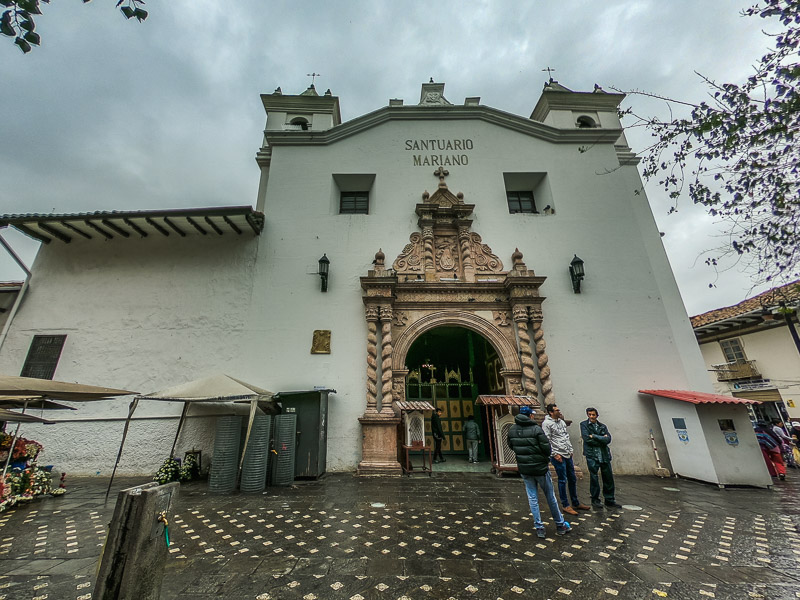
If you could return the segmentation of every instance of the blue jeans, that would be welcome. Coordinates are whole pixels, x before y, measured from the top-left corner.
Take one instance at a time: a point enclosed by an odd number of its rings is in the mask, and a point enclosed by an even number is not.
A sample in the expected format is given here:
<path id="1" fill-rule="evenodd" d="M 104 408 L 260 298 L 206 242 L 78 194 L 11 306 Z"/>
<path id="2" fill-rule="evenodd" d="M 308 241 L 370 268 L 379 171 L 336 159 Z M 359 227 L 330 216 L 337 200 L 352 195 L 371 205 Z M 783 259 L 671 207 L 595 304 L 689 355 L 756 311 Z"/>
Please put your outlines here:
<path id="1" fill-rule="evenodd" d="M 562 506 L 566 507 L 570 506 L 570 498 L 572 506 L 578 506 L 580 503 L 578 499 L 576 483 L 577 481 L 574 469 L 573 458 L 562 456 L 560 461 L 555 460 L 555 458 L 551 458 L 551 462 L 555 469 L 558 479 L 558 490 Z M 567 495 L 567 484 L 569 489 L 569 499 Z"/>
<path id="2" fill-rule="evenodd" d="M 544 524 L 541 519 L 538 498 L 538 491 L 537 486 L 542 488 L 549 506 L 550 511 L 557 526 L 563 525 L 565 522 L 555 497 L 551 479 L 549 473 L 540 476 L 520 474 L 525 485 L 531 513 L 533 517 L 534 525 L 538 529 L 544 529 Z"/>

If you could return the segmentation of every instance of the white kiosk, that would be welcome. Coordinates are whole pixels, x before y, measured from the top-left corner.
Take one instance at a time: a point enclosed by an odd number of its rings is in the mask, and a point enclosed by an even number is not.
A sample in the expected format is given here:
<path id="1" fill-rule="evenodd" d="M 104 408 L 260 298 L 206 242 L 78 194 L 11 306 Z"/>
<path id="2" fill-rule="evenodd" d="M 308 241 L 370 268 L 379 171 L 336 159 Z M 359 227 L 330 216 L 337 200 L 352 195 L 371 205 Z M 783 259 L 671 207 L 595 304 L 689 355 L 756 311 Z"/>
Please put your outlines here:
<path id="1" fill-rule="evenodd" d="M 679 476 L 717 484 L 721 487 L 732 485 L 745 485 L 761 487 L 771 487 L 772 483 L 751 423 L 747 408 L 747 404 L 759 404 L 758 401 L 722 395 L 691 391 L 671 390 L 639 390 L 640 394 L 653 396 L 660 424 L 673 470 Z"/>

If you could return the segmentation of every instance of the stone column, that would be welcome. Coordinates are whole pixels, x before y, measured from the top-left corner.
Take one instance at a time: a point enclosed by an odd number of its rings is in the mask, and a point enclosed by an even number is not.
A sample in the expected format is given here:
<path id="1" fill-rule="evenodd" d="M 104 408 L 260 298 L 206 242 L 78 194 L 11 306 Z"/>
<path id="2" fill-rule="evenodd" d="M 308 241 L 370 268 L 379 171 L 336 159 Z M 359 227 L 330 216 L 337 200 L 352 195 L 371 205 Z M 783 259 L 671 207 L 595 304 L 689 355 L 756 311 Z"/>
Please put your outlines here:
<path id="1" fill-rule="evenodd" d="M 393 403 L 392 388 L 392 334 L 391 330 L 392 324 L 392 307 L 383 305 L 380 309 L 381 335 L 381 379 L 382 383 L 381 394 L 381 409 L 380 414 L 388 416 L 395 416 L 392 404 Z"/>
<path id="2" fill-rule="evenodd" d="M 536 375 L 534 369 L 528 325 L 529 317 L 527 306 L 513 306 L 513 319 L 516 324 L 519 342 L 520 358 L 522 366 L 523 383 L 525 394 L 538 399 L 538 389 L 536 383 Z"/>
<path id="3" fill-rule="evenodd" d="M 546 344 L 542 327 L 541 311 L 536 311 L 533 316 L 533 323 L 535 351 L 538 361 L 539 375 L 545 404 L 555 403 L 555 396 L 552 387 L 551 373 L 548 365 L 549 359 L 546 353 Z"/>
<path id="4" fill-rule="evenodd" d="M 425 272 L 425 281 L 435 281 L 434 248 L 434 238 L 433 227 L 430 225 L 426 225 L 422 227 L 423 247 L 423 256 Z"/>
<path id="5" fill-rule="evenodd" d="M 458 230 L 458 236 L 460 247 L 461 260 L 463 268 L 464 277 L 467 282 L 475 282 L 474 267 L 472 261 L 472 257 L 470 243 L 470 229 L 469 225 L 459 225 Z"/>
<path id="6" fill-rule="evenodd" d="M 378 414 L 377 405 L 377 323 L 379 316 L 379 310 L 377 306 L 366 306 L 365 310 L 368 330 L 367 337 L 367 380 L 366 391 L 367 401 L 366 414 Z"/>

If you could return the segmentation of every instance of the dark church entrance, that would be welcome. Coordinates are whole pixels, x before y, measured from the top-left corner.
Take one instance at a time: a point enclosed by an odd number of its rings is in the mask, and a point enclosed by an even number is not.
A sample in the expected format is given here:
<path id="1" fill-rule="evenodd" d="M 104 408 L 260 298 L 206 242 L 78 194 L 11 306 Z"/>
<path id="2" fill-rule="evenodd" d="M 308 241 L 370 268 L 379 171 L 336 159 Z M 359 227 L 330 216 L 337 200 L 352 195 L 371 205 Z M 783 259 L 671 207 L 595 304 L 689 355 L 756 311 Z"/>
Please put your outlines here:
<path id="1" fill-rule="evenodd" d="M 454 327 L 439 327 L 422 334 L 411 346 L 407 355 L 406 364 L 409 370 L 406 387 L 406 399 L 411 400 L 425 400 L 443 411 L 441 419 L 445 437 L 442 446 L 443 453 L 447 462 L 437 465 L 437 470 L 488 470 L 487 445 L 488 430 L 481 412 L 476 410 L 475 399 L 480 394 L 503 394 L 503 380 L 499 375 L 500 361 L 496 351 L 482 336 L 466 328 Z M 478 465 L 471 465 L 468 461 L 468 454 L 463 432 L 464 425 L 470 416 L 474 417 L 481 431 L 481 442 L 479 446 Z M 430 419 L 425 419 L 426 445 L 433 445 Z"/>

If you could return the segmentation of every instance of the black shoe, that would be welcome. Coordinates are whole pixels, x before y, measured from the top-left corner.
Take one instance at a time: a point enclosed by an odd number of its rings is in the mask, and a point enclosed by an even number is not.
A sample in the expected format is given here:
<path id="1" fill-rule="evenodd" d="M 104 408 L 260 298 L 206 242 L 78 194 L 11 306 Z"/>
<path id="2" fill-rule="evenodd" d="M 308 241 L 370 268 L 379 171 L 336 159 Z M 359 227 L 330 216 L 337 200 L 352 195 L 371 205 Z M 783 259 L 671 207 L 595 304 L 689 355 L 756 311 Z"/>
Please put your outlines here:
<path id="1" fill-rule="evenodd" d="M 603 508 L 603 504 L 601 502 L 597 501 L 592 501 L 591 504 L 594 509 L 601 509 Z"/>
<path id="2" fill-rule="evenodd" d="M 610 502 L 606 502 L 605 504 L 606 508 L 622 508 L 622 505 L 614 501 Z"/>
<path id="3" fill-rule="evenodd" d="M 440 462 L 446 462 L 446 459 L 442 458 L 441 460 L 440 458 Z"/>

